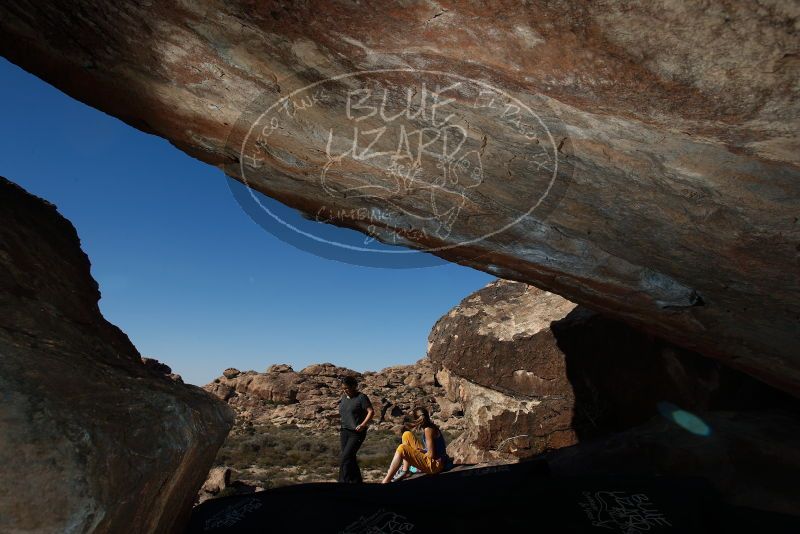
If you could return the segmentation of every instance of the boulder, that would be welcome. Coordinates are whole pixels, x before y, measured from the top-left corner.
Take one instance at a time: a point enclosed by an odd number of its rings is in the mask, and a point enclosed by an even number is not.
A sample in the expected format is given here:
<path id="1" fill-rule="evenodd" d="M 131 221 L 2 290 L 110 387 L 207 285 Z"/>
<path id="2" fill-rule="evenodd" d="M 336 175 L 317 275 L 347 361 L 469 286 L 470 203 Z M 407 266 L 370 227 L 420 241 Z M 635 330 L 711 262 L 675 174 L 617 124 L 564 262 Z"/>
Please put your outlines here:
<path id="1" fill-rule="evenodd" d="M 168 376 L 172 374 L 172 369 L 167 365 L 153 358 L 143 357 L 142 356 L 141 360 L 144 365 L 158 374 L 166 375 Z"/>
<path id="2" fill-rule="evenodd" d="M 170 379 L 178 383 L 184 384 L 182 377 L 180 375 L 173 373 L 169 373 L 171 374 L 167 375 Z"/>
<path id="3" fill-rule="evenodd" d="M 230 379 L 234 378 L 240 374 L 240 370 L 233 368 L 229 368 L 223 371 L 223 376 L 226 378 Z"/>
<path id="4" fill-rule="evenodd" d="M 352 376 L 358 378 L 362 375 L 354 371 L 346 368 L 340 367 L 330 363 L 324 363 L 320 364 L 313 364 L 308 366 L 300 371 L 301 374 L 321 376 L 331 378 L 340 378 L 346 376 Z"/>
<path id="5" fill-rule="evenodd" d="M 235 390 L 229 386 L 225 384 L 219 383 L 212 383 L 204 387 L 207 391 L 220 398 L 221 400 L 226 401 L 232 397 L 236 394 Z"/>
<path id="6" fill-rule="evenodd" d="M 709 481 L 728 504 L 798 516 L 800 504 L 796 481 L 800 475 L 800 418 L 797 410 L 789 411 L 777 409 L 730 412 L 704 412 L 690 413 L 680 410 L 670 410 L 640 426 L 543 455 L 555 476 L 607 475 L 616 476 L 672 476 L 701 477 Z"/>
<path id="7" fill-rule="evenodd" d="M 265 371 L 268 373 L 292 373 L 294 372 L 293 368 L 289 365 L 285 364 L 273 364 Z"/>
<path id="8" fill-rule="evenodd" d="M 439 320 L 430 332 L 428 353 L 447 398 L 463 407 L 465 432 L 448 447 L 455 459 L 466 462 L 512 461 L 574 444 L 582 440 L 624 430 L 646 422 L 656 414 L 661 403 L 669 402 L 690 410 L 742 409 L 747 410 L 797 404 L 792 398 L 740 372 L 581 307 L 557 295 L 521 283 L 498 280 L 471 295 Z"/>
<path id="9" fill-rule="evenodd" d="M 0 177 L 0 390 L 3 396 L 0 408 L 0 485 L 0 532 L 166 532 L 182 530 L 206 473 L 233 422 L 233 410 L 201 389 L 170 380 L 168 366 L 141 357 L 126 335 L 103 318 L 97 305 L 100 295 L 74 227 L 49 204 Z"/>
<path id="10" fill-rule="evenodd" d="M 157 375 L 162 375 L 177 383 L 183 383 L 182 376 L 172 372 L 171 368 L 167 365 L 153 358 L 142 357 L 141 360 L 143 364 Z"/>
<path id="11" fill-rule="evenodd" d="M 297 402 L 298 386 L 298 382 L 299 376 L 293 372 L 286 372 L 284 373 L 272 373 L 264 375 L 258 375 L 252 378 L 248 383 L 244 391 L 259 398 L 282 404 L 288 404 Z"/>
<path id="12" fill-rule="evenodd" d="M 311 218 L 362 231 L 377 240 L 428 250 L 441 257 L 506 278 L 526 282 L 645 329 L 676 344 L 725 361 L 789 391 L 800 392 L 800 280 L 798 269 L 800 174 L 798 72 L 795 2 L 642 2 L 508 2 L 504 4 L 412 1 L 350 4 L 320 1 L 260 7 L 244 0 L 165 3 L 86 0 L 77 15 L 72 3 L 0 3 L 0 54 L 77 99 L 169 141 L 182 150 Z M 418 131 L 436 132 L 437 144 L 424 150 L 407 142 Z"/>
<path id="13" fill-rule="evenodd" d="M 219 497 L 225 497 L 235 495 L 249 495 L 256 492 L 265 491 L 263 487 L 253 484 L 248 481 L 239 479 L 231 481 L 233 469 L 223 466 L 218 466 L 211 469 L 207 477 L 206 481 L 201 488 L 196 498 L 196 504 L 201 504 L 209 500 Z"/>
<path id="14" fill-rule="evenodd" d="M 210 471 L 205 482 L 203 484 L 201 490 L 215 495 L 230 485 L 231 469 L 227 467 L 213 467 Z"/>

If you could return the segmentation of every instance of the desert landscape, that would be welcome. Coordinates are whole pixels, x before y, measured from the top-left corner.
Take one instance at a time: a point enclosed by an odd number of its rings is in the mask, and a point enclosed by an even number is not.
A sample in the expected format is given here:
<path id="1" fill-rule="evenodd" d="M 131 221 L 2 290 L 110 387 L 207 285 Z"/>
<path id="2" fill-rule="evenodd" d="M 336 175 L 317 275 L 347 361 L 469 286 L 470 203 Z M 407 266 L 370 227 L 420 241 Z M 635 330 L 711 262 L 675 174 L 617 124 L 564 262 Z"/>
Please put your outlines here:
<path id="1" fill-rule="evenodd" d="M 800 523 L 800 221 L 800 10 L 796 2 L 777 0 L 566 2 L 333 1 L 35 2 L 13 0 L 0 4 L 0 56 L 72 98 L 170 144 L 170 148 L 217 170 L 245 219 L 296 251 L 350 267 L 356 280 L 383 268 L 394 275 L 448 261 L 492 277 L 433 322 L 415 364 L 349 368 L 320 351 L 311 365 L 293 366 L 272 357 L 255 370 L 234 368 L 235 350 L 219 351 L 217 378 L 200 387 L 183 381 L 168 352 L 142 354 L 124 331 L 101 314 L 101 287 L 86 248 L 90 242 L 56 206 L 11 175 L 0 178 L 0 470 L 0 532 L 242 532 L 289 529 L 298 532 L 530 532 L 532 516 L 544 532 L 797 531 Z M 386 485 L 378 485 L 417 405 L 426 406 L 443 432 L 455 469 Z M 337 484 L 340 385 L 341 376 L 355 376 L 376 412 L 359 457 L 366 484 Z M 322 295 L 310 305 L 355 318 L 379 315 L 391 324 L 396 310 L 379 306 L 377 291 L 354 311 Z M 297 271 L 297 279 L 272 281 L 313 297 L 326 273 Z M 106 164 L 95 169 L 112 185 L 99 204 L 134 201 L 113 191 L 114 179 L 125 170 Z M 227 301 L 220 308 L 236 320 L 254 312 Z M 171 207 L 196 200 L 190 180 Z M 289 308 L 294 296 L 260 302 L 260 307 Z M 30 163 L 49 158 L 48 131 Z M 298 337 L 334 336 L 304 323 Z M 151 215 L 145 205 L 130 226 L 146 227 Z M 195 271 L 175 270 L 165 292 Z M 208 265 L 227 254 L 221 247 L 204 253 Z M 203 295 L 193 295 L 186 313 L 203 308 Z M 170 271 L 155 254 L 142 264 Z M 207 287 L 234 282 L 222 271 Z M 218 214 L 207 208 L 197 219 L 213 220 Z M 389 345 L 374 345 L 375 362 Z M 253 270 L 267 272 L 277 256 Z M 11 135 L 25 120 L 5 125 Z"/>
<path id="2" fill-rule="evenodd" d="M 353 376 L 359 380 L 360 390 L 368 396 L 377 412 L 367 438 L 359 453 L 359 460 L 364 482 L 379 482 L 385 473 L 413 408 L 418 405 L 427 406 L 448 438 L 459 436 L 463 430 L 464 419 L 461 405 L 448 399 L 442 386 L 436 382 L 432 365 L 426 358 L 413 365 L 390 367 L 377 372 L 360 373 L 330 364 L 313 365 L 296 372 L 288 365 L 273 364 L 263 373 L 226 369 L 221 377 L 204 387 L 233 408 L 237 416 L 234 426 L 220 450 L 209 478 L 225 480 L 231 489 L 227 493 L 215 483 L 213 496 L 235 493 L 237 487 L 243 492 L 305 482 L 336 482 L 338 467 L 340 418 L 338 408 L 341 392 L 340 377 Z M 201 498 L 210 496 L 201 492 Z"/>

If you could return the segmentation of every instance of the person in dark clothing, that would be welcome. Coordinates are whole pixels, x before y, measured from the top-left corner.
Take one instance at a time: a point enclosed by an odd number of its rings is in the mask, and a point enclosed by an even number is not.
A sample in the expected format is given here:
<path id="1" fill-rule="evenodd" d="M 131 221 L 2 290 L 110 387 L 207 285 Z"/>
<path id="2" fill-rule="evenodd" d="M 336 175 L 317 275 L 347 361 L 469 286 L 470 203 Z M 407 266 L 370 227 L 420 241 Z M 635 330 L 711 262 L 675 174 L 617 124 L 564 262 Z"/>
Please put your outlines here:
<path id="1" fill-rule="evenodd" d="M 358 483 L 363 481 L 357 461 L 356 455 L 366 436 L 367 427 L 374 416 L 374 411 L 369 398 L 357 389 L 357 382 L 353 376 L 347 376 L 342 379 L 343 396 L 340 401 L 339 408 L 341 422 L 340 435 L 341 448 L 340 461 L 340 467 L 338 481 L 345 483 Z"/>

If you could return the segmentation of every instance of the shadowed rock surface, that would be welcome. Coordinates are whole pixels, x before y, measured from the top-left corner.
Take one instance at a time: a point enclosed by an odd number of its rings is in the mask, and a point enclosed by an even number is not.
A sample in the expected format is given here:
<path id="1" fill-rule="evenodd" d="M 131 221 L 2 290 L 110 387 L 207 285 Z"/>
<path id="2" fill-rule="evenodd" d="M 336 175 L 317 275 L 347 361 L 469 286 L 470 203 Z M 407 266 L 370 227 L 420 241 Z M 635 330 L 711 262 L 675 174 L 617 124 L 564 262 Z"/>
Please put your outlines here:
<path id="1" fill-rule="evenodd" d="M 437 322 L 430 332 L 428 354 L 449 400 L 463 407 L 466 431 L 447 448 L 457 460 L 465 462 L 512 461 L 641 425 L 659 413 L 665 406 L 674 405 L 686 410 L 753 410 L 797 406 L 796 399 L 735 370 L 580 307 L 562 297 L 524 284 L 499 280 L 470 295 Z"/>
<path id="2" fill-rule="evenodd" d="M 163 532 L 182 530 L 197 492 L 234 419 L 232 409 L 199 388 L 182 384 L 167 366 L 149 358 L 144 361 L 124 333 L 103 318 L 97 305 L 100 295 L 74 227 L 50 204 L 30 194 L 0 177 L 0 442 L 0 532 Z"/>
<path id="3" fill-rule="evenodd" d="M 543 456 L 555 476 L 605 475 L 622 476 L 697 476 L 710 481 L 723 499 L 730 504 L 800 516 L 800 500 L 796 482 L 800 476 L 800 421 L 797 410 L 756 410 L 743 412 L 700 412 L 680 426 L 673 421 L 660 418 L 630 430 L 556 451 Z"/>
<path id="4" fill-rule="evenodd" d="M 380 240 L 431 249 L 438 255 L 506 278 L 529 282 L 605 314 L 641 326 L 674 343 L 723 360 L 796 394 L 800 389 L 800 278 L 798 274 L 800 171 L 798 164 L 798 6 L 792 1 L 650 2 L 496 2 L 489 4 L 420 1 L 365 4 L 341 1 L 140 3 L 91 0 L 80 4 L 13 0 L 0 4 L 0 54 L 73 96 L 171 142 L 179 148 L 312 217 L 369 232 Z M 457 132 L 461 150 L 454 155 L 440 146 L 400 153 L 405 131 L 442 140 L 444 131 Z M 286 96 L 274 123 L 257 123 L 260 112 Z M 327 80 L 352 72 L 378 69 L 395 71 Z M 347 107 L 352 90 L 365 98 Z M 430 111 L 440 103 L 438 120 Z"/>
<path id="5" fill-rule="evenodd" d="M 242 496 L 207 501 L 194 509 L 188 533 L 219 533 L 264 532 L 264 525 L 279 531 L 366 533 L 371 532 L 412 532 L 416 533 L 477 532 L 528 533 L 532 531 L 582 533 L 606 532 L 633 534 L 640 532 L 676 532 L 691 534 L 729 532 L 751 532 L 792 533 L 797 531 L 800 521 L 795 517 L 732 506 L 720 501 L 715 491 L 704 481 L 689 477 L 584 476 L 570 477 L 549 476 L 545 462 L 525 463 L 457 471 L 386 485 L 356 484 L 305 484 Z M 307 513 L 310 506 L 316 513 Z"/>

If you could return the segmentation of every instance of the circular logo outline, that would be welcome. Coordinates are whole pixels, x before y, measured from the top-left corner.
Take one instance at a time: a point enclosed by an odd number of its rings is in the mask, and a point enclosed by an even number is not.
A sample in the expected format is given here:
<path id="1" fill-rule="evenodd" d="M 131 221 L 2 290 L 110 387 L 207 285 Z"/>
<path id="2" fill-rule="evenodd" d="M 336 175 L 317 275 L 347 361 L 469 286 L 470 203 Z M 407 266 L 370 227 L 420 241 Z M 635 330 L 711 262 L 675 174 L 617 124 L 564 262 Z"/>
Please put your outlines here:
<path id="1" fill-rule="evenodd" d="M 353 71 L 313 82 L 297 89 L 283 96 L 263 111 L 253 120 L 241 142 L 238 153 L 239 157 L 238 165 L 240 173 L 240 180 L 229 176 L 230 179 L 244 184 L 252 201 L 265 213 L 281 226 L 315 242 L 347 251 L 359 253 L 374 253 L 394 255 L 428 253 L 429 258 L 434 253 L 458 248 L 477 243 L 507 230 L 532 214 L 550 195 L 559 177 L 559 154 L 561 146 L 557 145 L 550 129 L 538 114 L 518 98 L 486 82 L 461 75 L 442 71 L 405 67 L 382 69 Z M 533 206 L 510 222 L 500 228 L 476 237 L 459 242 L 431 248 L 373 249 L 330 240 L 310 233 L 284 220 L 261 202 L 247 178 L 244 153 L 254 130 L 269 113 L 297 95 L 326 83 L 355 77 L 389 73 L 410 73 L 440 76 L 470 83 L 503 96 L 533 117 L 546 134 L 548 142 L 552 148 L 553 166 L 552 174 L 544 191 Z M 570 185 L 572 174 L 561 180 L 566 182 L 562 195 Z M 377 240 L 384 245 L 393 246 L 393 244 Z M 556 206 L 552 206 L 543 217 L 550 213 Z M 369 232 L 359 229 L 359 231 L 369 236 Z M 303 250 L 307 250 L 291 242 L 289 243 Z M 231 137 L 237 128 L 232 128 Z M 246 210 L 250 218 L 255 217 Z M 240 200 L 234 191 L 235 199 Z M 226 146 L 230 146 L 230 137 Z"/>

